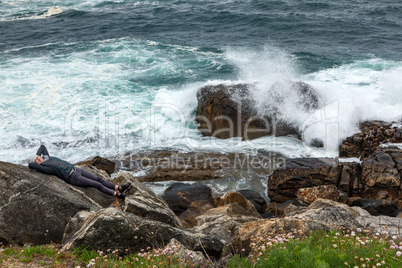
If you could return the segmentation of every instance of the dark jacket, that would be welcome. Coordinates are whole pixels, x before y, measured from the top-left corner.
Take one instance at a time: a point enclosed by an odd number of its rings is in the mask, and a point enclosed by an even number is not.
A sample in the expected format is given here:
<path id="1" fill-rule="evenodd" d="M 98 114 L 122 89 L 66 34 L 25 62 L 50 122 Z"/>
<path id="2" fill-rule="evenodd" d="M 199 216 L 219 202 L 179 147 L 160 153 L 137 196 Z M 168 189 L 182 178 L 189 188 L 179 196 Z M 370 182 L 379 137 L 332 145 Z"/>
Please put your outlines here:
<path id="1" fill-rule="evenodd" d="M 63 180 L 67 182 L 69 182 L 70 175 L 75 171 L 74 165 L 71 164 L 65 161 L 55 157 L 50 157 L 48 152 L 45 146 L 41 145 L 36 154 L 37 155 L 43 157 L 47 160 L 44 160 L 40 165 L 36 163 L 31 163 L 27 166 L 32 169 L 35 169 L 40 172 L 46 174 L 51 175 L 55 175 Z"/>

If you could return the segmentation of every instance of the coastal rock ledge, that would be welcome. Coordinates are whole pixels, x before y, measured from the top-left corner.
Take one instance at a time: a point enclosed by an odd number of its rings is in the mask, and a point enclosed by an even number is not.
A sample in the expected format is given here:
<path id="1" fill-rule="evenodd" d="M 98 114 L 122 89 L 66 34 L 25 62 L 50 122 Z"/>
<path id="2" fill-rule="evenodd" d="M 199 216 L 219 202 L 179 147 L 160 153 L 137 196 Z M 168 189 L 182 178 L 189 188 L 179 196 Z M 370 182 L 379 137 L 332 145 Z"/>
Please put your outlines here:
<path id="1" fill-rule="evenodd" d="M 331 185 L 339 190 L 346 197 L 345 202 L 347 202 L 347 198 L 383 199 L 395 202 L 398 208 L 402 210 L 402 193 L 401 189 L 402 183 L 402 150 L 396 147 L 378 149 L 361 163 L 355 163 L 340 162 L 336 159 L 324 158 L 305 158 L 287 159 L 280 168 L 276 170 L 269 176 L 268 183 L 268 195 L 272 202 L 282 203 L 299 197 L 310 203 L 299 190 L 302 188 L 308 188 L 325 185 Z M 301 192 L 313 192 L 310 190 L 304 190 Z M 336 199 L 336 195 L 332 199 Z"/>

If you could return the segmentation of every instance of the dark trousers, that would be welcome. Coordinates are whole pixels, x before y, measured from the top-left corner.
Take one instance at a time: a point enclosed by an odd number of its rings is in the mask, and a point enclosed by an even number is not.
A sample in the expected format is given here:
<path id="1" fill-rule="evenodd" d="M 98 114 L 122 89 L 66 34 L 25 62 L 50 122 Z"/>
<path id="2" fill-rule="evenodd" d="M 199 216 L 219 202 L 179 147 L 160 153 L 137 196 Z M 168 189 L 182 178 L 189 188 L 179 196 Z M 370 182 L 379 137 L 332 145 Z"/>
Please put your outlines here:
<path id="1" fill-rule="evenodd" d="M 102 192 L 110 195 L 114 195 L 115 188 L 115 184 L 112 183 L 101 178 L 96 176 L 93 174 L 82 169 L 76 168 L 76 171 L 71 174 L 69 183 L 76 186 L 86 187 L 90 187 L 95 188 Z"/>

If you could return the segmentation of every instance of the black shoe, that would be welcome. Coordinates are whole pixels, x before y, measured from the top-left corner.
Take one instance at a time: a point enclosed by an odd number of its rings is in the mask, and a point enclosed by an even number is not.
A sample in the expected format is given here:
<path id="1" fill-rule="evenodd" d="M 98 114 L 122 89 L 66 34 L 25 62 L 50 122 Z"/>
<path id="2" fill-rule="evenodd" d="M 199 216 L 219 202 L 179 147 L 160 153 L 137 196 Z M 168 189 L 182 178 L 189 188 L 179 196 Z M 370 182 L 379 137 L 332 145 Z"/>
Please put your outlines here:
<path id="1" fill-rule="evenodd" d="M 122 193 L 117 192 L 115 196 L 116 197 L 123 200 L 124 201 L 127 195 Z"/>
<path id="2" fill-rule="evenodd" d="M 131 183 L 126 183 L 128 184 L 125 184 L 121 186 L 118 188 L 120 193 L 124 193 L 131 188 Z"/>

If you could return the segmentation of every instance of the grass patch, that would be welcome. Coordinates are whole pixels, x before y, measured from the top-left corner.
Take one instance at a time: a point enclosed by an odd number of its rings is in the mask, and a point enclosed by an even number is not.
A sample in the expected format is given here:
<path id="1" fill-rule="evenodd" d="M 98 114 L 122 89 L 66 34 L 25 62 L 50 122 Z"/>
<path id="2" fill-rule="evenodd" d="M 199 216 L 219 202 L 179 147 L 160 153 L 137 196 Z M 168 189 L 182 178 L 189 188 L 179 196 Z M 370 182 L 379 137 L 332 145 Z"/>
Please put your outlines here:
<path id="1" fill-rule="evenodd" d="M 234 256 L 229 262 L 228 267 L 306 267 L 304 268 L 326 267 L 402 267 L 402 242 L 396 241 L 396 237 L 392 238 L 388 238 L 385 234 L 371 234 L 367 231 L 363 232 L 334 231 L 329 233 L 323 232 L 318 232 L 305 236 L 298 236 L 294 233 L 283 235 L 269 235 L 265 237 L 256 238 L 251 244 L 251 252 L 247 257 Z"/>
<path id="2" fill-rule="evenodd" d="M 358 267 L 367 268 L 390 267 L 402 267 L 402 242 L 395 237 L 389 238 L 385 233 L 381 234 L 358 230 L 354 232 L 347 231 L 317 232 L 305 235 L 300 232 L 295 232 L 287 234 L 273 234 L 254 239 L 250 245 L 251 252 L 245 256 L 235 255 L 229 260 L 227 267 L 275 267 L 286 268 L 301 267 L 305 268 Z M 167 246 L 161 249 L 146 248 L 135 254 L 130 254 L 116 250 L 96 251 L 88 247 L 77 248 L 70 252 L 59 252 L 60 247 L 53 245 L 14 247 L 2 248 L 0 255 L 0 267 L 16 267 L 20 264 L 36 263 L 38 265 L 46 267 L 138 267 L 218 267 L 217 263 L 210 262 L 204 258 L 199 258 L 190 252 L 182 251 L 177 244 Z"/>

